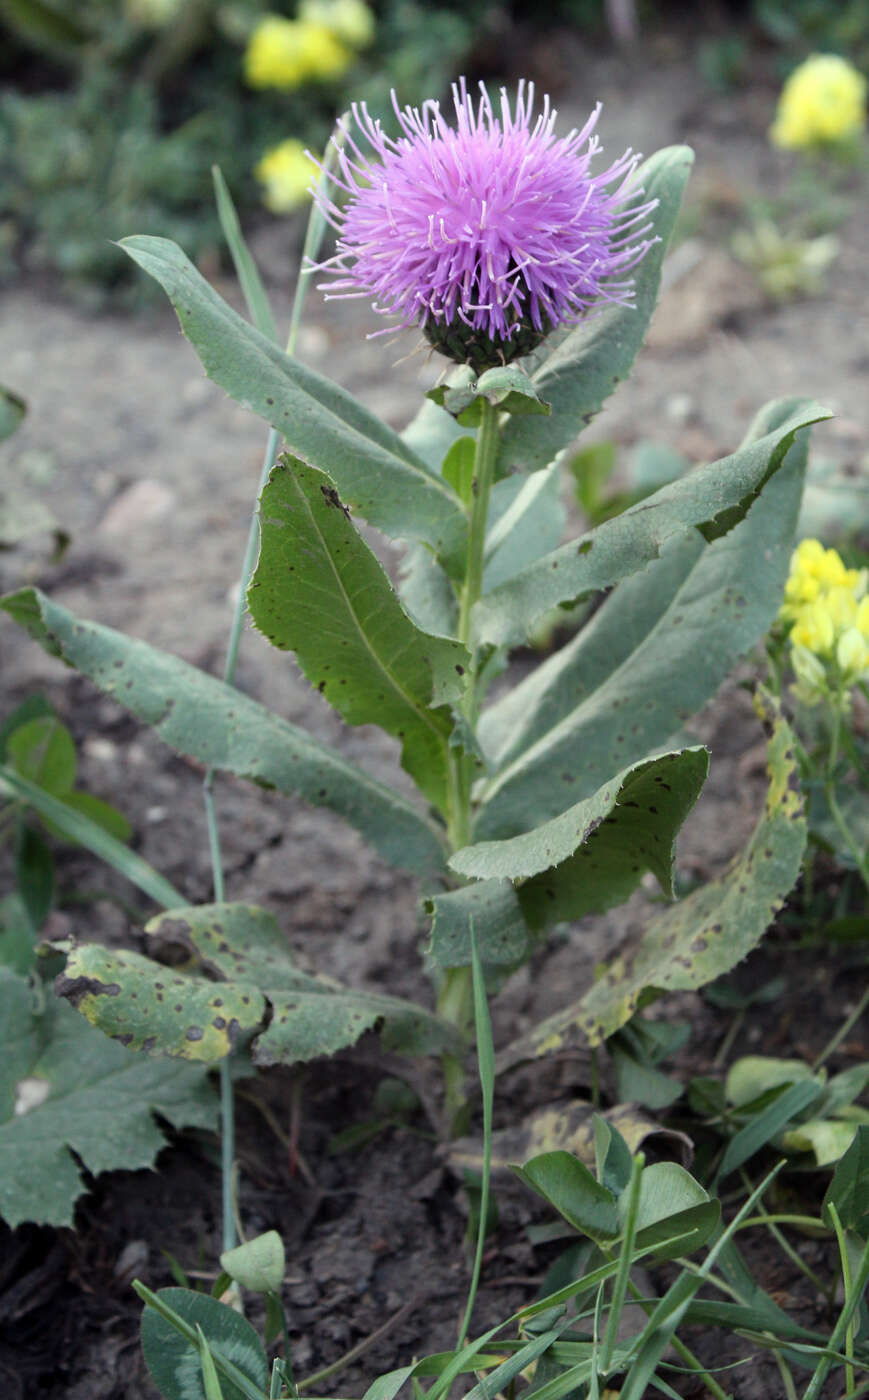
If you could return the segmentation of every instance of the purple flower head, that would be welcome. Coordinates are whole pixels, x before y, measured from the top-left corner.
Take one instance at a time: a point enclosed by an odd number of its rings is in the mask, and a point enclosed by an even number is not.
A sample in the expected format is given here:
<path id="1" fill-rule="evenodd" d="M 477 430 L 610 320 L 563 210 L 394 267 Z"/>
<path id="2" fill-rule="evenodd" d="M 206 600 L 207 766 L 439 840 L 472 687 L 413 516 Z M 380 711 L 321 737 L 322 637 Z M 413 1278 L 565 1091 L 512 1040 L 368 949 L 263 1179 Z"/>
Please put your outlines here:
<path id="1" fill-rule="evenodd" d="M 548 97 L 534 120 L 534 84 L 520 83 L 513 108 L 503 88 L 498 116 L 483 85 L 475 105 L 463 80 L 453 88 L 456 122 L 450 126 L 434 100 L 400 110 L 392 94 L 401 136 L 391 139 L 362 103 L 351 108 L 357 132 L 342 124 L 344 140 L 331 181 L 344 195 L 343 208 L 322 191 L 314 197 L 338 234 L 336 256 L 322 266 L 332 278 L 323 288 L 333 297 L 371 297 L 376 311 L 399 318 L 401 326 L 420 325 L 431 343 L 454 359 L 481 369 L 526 354 L 558 325 L 573 324 L 604 303 L 631 304 L 634 282 L 628 275 L 653 242 L 647 217 L 656 202 L 639 203 L 635 172 L 640 157 L 628 151 L 605 171 L 592 175 L 590 168 L 600 144 L 594 132 L 600 104 L 582 129 L 557 138 Z M 359 146 L 360 133 L 370 151 Z"/>

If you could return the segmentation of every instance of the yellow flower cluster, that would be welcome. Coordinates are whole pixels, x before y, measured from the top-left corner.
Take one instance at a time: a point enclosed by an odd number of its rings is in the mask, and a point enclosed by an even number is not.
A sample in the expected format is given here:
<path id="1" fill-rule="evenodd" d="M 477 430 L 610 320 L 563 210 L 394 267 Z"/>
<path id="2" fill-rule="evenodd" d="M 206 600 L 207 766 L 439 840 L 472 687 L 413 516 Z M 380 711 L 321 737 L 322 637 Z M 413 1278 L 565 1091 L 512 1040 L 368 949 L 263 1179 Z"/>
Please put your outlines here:
<path id="1" fill-rule="evenodd" d="M 297 18 L 292 20 L 276 14 L 265 14 L 253 30 L 244 55 L 244 75 L 249 86 L 260 89 L 272 88 L 291 90 L 311 81 L 328 81 L 342 77 L 353 61 L 355 51 L 370 43 L 374 32 L 374 17 L 363 0 L 302 0 Z"/>
<path id="2" fill-rule="evenodd" d="M 263 202 L 270 211 L 277 214 L 288 213 L 302 205 L 307 199 L 315 166 L 306 154 L 302 143 L 294 139 L 287 139 L 266 152 L 254 169 L 255 176 L 264 185 Z"/>
<path id="3" fill-rule="evenodd" d="M 779 99 L 775 121 L 770 130 L 770 138 L 774 144 L 787 149 L 804 149 L 820 145 L 843 144 L 851 141 L 863 131 L 866 121 L 867 82 L 864 76 L 846 60 L 835 55 L 815 54 L 805 60 L 787 79 Z"/>
<path id="4" fill-rule="evenodd" d="M 813 702 L 827 695 L 841 694 L 869 671 L 869 598 L 866 594 L 867 580 L 865 570 L 847 569 L 836 549 L 826 549 L 817 539 L 806 539 L 797 547 L 792 558 L 779 620 L 790 626 L 791 658 L 803 698 Z"/>

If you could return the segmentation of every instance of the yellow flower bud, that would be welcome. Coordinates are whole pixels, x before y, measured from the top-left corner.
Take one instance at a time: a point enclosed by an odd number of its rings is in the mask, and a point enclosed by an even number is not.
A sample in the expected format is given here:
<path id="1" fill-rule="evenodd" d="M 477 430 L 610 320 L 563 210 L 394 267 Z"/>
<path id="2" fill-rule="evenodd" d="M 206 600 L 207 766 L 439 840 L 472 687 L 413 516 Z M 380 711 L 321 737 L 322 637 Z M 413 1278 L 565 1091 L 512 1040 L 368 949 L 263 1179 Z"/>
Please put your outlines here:
<path id="1" fill-rule="evenodd" d="M 869 667 L 869 647 L 859 627 L 853 626 L 844 631 L 837 642 L 836 657 L 840 672 L 847 683 L 852 683 Z"/>
<path id="2" fill-rule="evenodd" d="M 823 664 L 813 652 L 794 642 L 791 648 L 791 664 L 797 680 L 796 693 L 801 702 L 811 705 L 817 703 L 827 691 L 827 675 Z"/>
<path id="3" fill-rule="evenodd" d="M 831 654 L 835 638 L 835 629 L 832 617 L 826 607 L 824 599 L 803 608 L 791 632 L 792 641 L 797 645 L 819 656 Z"/>
<path id="4" fill-rule="evenodd" d="M 787 149 L 804 149 L 815 145 L 842 143 L 852 140 L 864 130 L 866 119 L 866 81 L 862 74 L 842 57 L 817 54 L 809 57 L 789 76 L 781 92 L 774 123 L 770 130 L 770 137 L 774 144 Z"/>

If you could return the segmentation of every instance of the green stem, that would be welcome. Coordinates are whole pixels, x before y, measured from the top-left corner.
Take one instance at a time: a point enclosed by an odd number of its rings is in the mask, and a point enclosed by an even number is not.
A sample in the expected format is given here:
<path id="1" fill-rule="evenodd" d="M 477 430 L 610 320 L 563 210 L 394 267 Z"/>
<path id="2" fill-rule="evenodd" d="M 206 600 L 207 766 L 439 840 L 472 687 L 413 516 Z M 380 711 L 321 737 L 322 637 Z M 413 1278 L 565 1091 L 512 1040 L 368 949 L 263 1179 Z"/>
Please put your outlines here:
<path id="1" fill-rule="evenodd" d="M 245 610 L 247 589 L 254 566 L 259 542 L 258 501 L 271 472 L 280 439 L 277 429 L 271 427 L 263 457 L 232 616 L 222 679 L 228 685 L 234 684 Z M 236 1241 L 233 1180 L 234 1145 L 234 1103 L 229 1057 L 220 1061 L 219 1076 L 221 1119 L 222 1238 L 224 1252 L 234 1248 Z M 223 903 L 225 896 L 225 889 L 220 836 L 213 795 L 215 768 L 209 767 L 203 780 L 203 796 L 212 872 L 214 903 Z M 307 268 L 302 267 L 297 281 L 286 348 L 288 355 L 294 351 L 308 278 Z"/>
<path id="2" fill-rule="evenodd" d="M 849 1300 L 852 1290 L 852 1282 L 850 1260 L 844 1231 L 834 1202 L 830 1201 L 827 1208 L 833 1223 L 840 1255 L 845 1299 Z M 852 1397 L 855 1385 L 855 1374 L 853 1365 L 854 1345 L 854 1326 L 852 1318 L 845 1330 L 844 1350 L 848 1360 L 846 1367 L 846 1396 Z"/>
<path id="3" fill-rule="evenodd" d="M 479 400 L 481 416 L 477 434 L 471 494 L 465 574 L 461 592 L 457 638 L 472 650 L 472 611 L 482 592 L 486 530 L 499 441 L 497 409 L 484 396 Z M 447 815 L 448 840 L 452 852 L 470 843 L 472 827 L 471 792 L 473 777 L 473 757 L 458 749 L 449 749 L 449 809 Z M 438 998 L 437 1011 L 467 1036 L 471 1026 L 473 1001 L 471 967 L 447 969 Z M 445 1109 L 448 1130 L 453 1133 L 465 1113 L 464 1072 L 460 1061 L 450 1055 L 444 1059 Z M 462 706 L 463 715 L 472 728 L 476 723 L 479 703 L 478 657 L 473 656 Z"/>
<path id="4" fill-rule="evenodd" d="M 867 987 L 857 1005 L 823 1049 L 812 1065 L 812 1069 L 815 1074 L 833 1053 L 858 1020 L 862 1018 L 864 1012 L 869 1004 L 869 987 Z"/>
<path id="5" fill-rule="evenodd" d="M 675 1333 L 671 1340 L 671 1344 L 676 1352 L 703 1383 L 716 1400 L 731 1400 L 724 1390 L 704 1368 L 703 1364 L 695 1354 Z M 628 1289 L 634 1301 L 638 1303 L 648 1317 L 652 1314 L 654 1305 L 644 1298 L 639 1288 L 628 1278 Z"/>

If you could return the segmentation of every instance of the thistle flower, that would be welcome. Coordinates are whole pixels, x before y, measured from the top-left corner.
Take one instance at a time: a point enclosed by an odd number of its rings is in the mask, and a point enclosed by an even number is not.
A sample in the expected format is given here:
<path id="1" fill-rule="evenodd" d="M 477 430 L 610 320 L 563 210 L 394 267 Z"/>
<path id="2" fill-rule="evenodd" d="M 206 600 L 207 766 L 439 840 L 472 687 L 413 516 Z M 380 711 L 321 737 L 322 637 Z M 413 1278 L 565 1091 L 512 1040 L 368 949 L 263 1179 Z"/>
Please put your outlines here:
<path id="1" fill-rule="evenodd" d="M 322 288 L 333 297 L 371 297 L 375 311 L 398 318 L 401 326 L 419 325 L 436 349 L 479 370 L 526 354 L 557 326 L 573 324 L 603 304 L 631 305 L 634 283 L 627 275 L 650 247 L 648 216 L 656 202 L 640 203 L 635 171 L 640 157 L 628 151 L 603 172 L 592 175 L 591 162 L 600 149 L 594 130 L 601 107 L 597 106 L 582 129 L 557 138 L 548 97 L 535 121 L 533 84 L 520 83 L 513 108 L 502 88 L 498 115 L 483 85 L 475 105 L 463 82 L 453 88 L 456 124 L 451 127 L 435 101 L 400 109 L 392 96 L 401 135 L 393 141 L 361 103 L 352 108 L 356 131 L 343 122 L 344 145 L 331 180 L 346 198 L 343 208 L 326 193 L 313 193 L 338 235 L 336 257 L 321 266 L 333 279 Z"/>
<path id="2" fill-rule="evenodd" d="M 865 127 L 867 83 L 863 75 L 846 60 L 836 55 L 816 54 L 809 57 L 792 72 L 783 86 L 770 136 L 774 144 L 787 149 L 803 149 L 815 146 L 847 143 L 858 137 Z"/>

